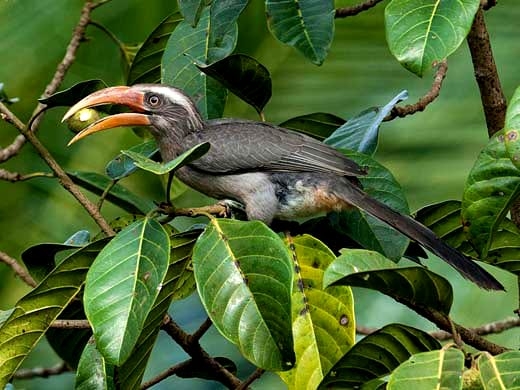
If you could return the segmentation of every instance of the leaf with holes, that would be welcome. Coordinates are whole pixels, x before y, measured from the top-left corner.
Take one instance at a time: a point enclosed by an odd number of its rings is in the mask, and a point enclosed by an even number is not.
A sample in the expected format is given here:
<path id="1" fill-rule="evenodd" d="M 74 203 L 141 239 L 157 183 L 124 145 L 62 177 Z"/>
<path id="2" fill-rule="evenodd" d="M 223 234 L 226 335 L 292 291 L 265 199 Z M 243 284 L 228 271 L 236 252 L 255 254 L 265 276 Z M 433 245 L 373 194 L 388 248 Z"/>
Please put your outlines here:
<path id="1" fill-rule="evenodd" d="M 0 327 L 0 384 L 0 388 L 3 388 L 46 332 L 52 323 L 77 295 L 83 285 L 87 271 L 96 256 L 106 243 L 107 239 L 98 241 L 80 249 L 70 255 L 65 259 L 30 292 L 21 299 L 7 318 L 6 317 Z"/>
<path id="2" fill-rule="evenodd" d="M 366 110 L 354 117 L 350 119 L 331 134 L 324 142 L 325 143 L 339 149 L 349 149 L 358 151 L 366 154 L 373 155 L 377 148 L 379 137 L 379 127 L 384 119 L 399 102 L 408 98 L 408 91 L 402 91 L 388 102 L 385 106 L 377 107 Z"/>
<path id="3" fill-rule="evenodd" d="M 272 91 L 272 85 L 270 75 L 267 69 L 254 58 L 241 54 L 236 54 L 227 57 L 210 65 L 196 63 L 197 67 L 206 74 L 217 80 L 221 83 L 233 93 L 250 105 L 260 114 L 271 97 Z"/>
<path id="4" fill-rule="evenodd" d="M 320 140 L 322 141 L 331 135 L 335 130 L 346 122 L 345 120 L 332 114 L 324 113 L 314 113 L 292 118 L 280 124 L 281 127 L 297 131 Z"/>
<path id="5" fill-rule="evenodd" d="M 270 30 L 273 35 L 282 42 L 295 48 L 299 51 L 307 58 L 317 65 L 321 65 L 324 61 L 327 55 L 331 45 L 334 33 L 334 18 L 335 12 L 333 0 L 308 0 L 304 1 L 292 0 L 266 0 L 266 8 L 268 24 Z"/>
<path id="6" fill-rule="evenodd" d="M 434 63 L 445 59 L 457 49 L 463 41 L 470 30 L 474 17 L 480 5 L 480 0 L 392 0 L 385 9 L 385 17 L 386 35 L 389 47 L 392 53 L 404 67 L 417 75 L 421 76 L 432 67 Z"/>
<path id="7" fill-rule="evenodd" d="M 376 250 L 392 260 L 397 261 L 402 257 L 409 243 L 409 239 L 385 223 L 363 211 L 356 208 L 349 210 L 330 214 L 329 217 L 336 230 L 347 235 L 366 249 Z M 358 178 L 365 192 L 374 198 L 386 204 L 395 210 L 405 214 L 409 214 L 409 208 L 402 188 L 389 171 L 369 156 L 358 152 L 342 150 L 343 154 L 368 169 L 368 174 Z"/>
<path id="8" fill-rule="evenodd" d="M 346 285 L 369 288 L 379 291 L 391 297 L 404 304 L 411 303 L 415 305 L 437 310 L 445 314 L 449 313 L 453 300 L 453 293 L 451 285 L 442 277 L 422 267 L 408 267 L 402 268 L 398 267 L 390 260 L 376 252 L 358 249 L 349 249 L 344 251 L 325 271 L 323 282 L 325 286 L 338 285 Z"/>
<path id="9" fill-rule="evenodd" d="M 127 79 L 127 85 L 132 85 L 142 83 L 160 83 L 161 79 L 161 62 L 169 37 L 177 26 L 183 19 L 179 12 L 175 12 L 160 23 L 148 37 L 140 48 L 131 64 Z"/>
<path id="10" fill-rule="evenodd" d="M 145 218 L 126 227 L 102 250 L 91 267 L 87 275 L 83 300 L 86 314 L 93 329 L 97 347 L 109 363 L 120 366 L 129 356 L 137 342 L 146 320 L 160 291 L 169 263 L 169 238 L 163 227 L 153 219 Z"/>
<path id="11" fill-rule="evenodd" d="M 486 389 L 518 389 L 520 381 L 520 351 L 510 351 L 494 356 L 490 355 L 489 353 L 485 352 L 479 357 L 477 361 L 482 381 Z"/>
<path id="12" fill-rule="evenodd" d="M 355 342 L 355 322 L 352 290 L 346 286 L 339 286 L 322 289 L 323 272 L 331 262 L 335 260 L 335 255 L 320 241 L 309 235 L 303 235 L 286 240 L 289 247 L 298 266 L 303 283 L 304 289 L 301 289 L 302 284 L 296 283 L 293 294 L 293 332 L 295 343 L 296 362 L 293 370 L 277 373 L 291 389 L 316 388 L 330 368 L 340 359 Z"/>
<path id="13" fill-rule="evenodd" d="M 210 15 L 210 8 L 216 7 L 215 1 L 212 6 L 203 9 L 199 22 L 194 29 L 188 22 L 182 21 L 172 33 L 166 46 L 162 60 L 162 67 L 161 82 L 181 89 L 193 98 L 202 116 L 207 119 L 217 118 L 222 116 L 227 95 L 227 91 L 220 83 L 200 72 L 191 59 L 192 58 L 202 63 L 210 64 L 230 55 L 236 45 L 237 35 L 237 28 L 236 21 L 220 32 L 222 36 L 218 41 L 214 40 L 212 33 L 213 24 Z"/>
<path id="14" fill-rule="evenodd" d="M 191 269 L 191 254 L 196 240 L 201 231 L 190 231 L 170 236 L 170 264 L 161 289 L 145 321 L 143 329 L 130 356 L 118 370 L 117 385 L 122 389 L 138 389 L 145 372 L 146 366 L 155 344 L 164 316 L 167 312 L 172 300 L 178 300 L 183 298 L 195 291 L 195 285 Z"/>
<path id="15" fill-rule="evenodd" d="M 92 338 L 86 345 L 81 355 L 76 374 L 74 389 L 78 390 L 101 389 L 111 390 L 116 388 L 114 384 L 115 367 L 112 365 L 107 363 L 96 347 L 95 341 Z"/>
<path id="16" fill-rule="evenodd" d="M 294 365 L 294 358 L 291 313 L 291 299 L 293 283 L 293 268 L 292 261 L 282 240 L 264 224 L 258 221 L 245 222 L 233 220 L 212 219 L 195 245 L 193 256 L 193 266 L 198 291 L 205 309 L 216 327 L 223 335 L 237 346 L 245 357 L 259 367 L 274 370 L 288 370 Z"/>
<path id="17" fill-rule="evenodd" d="M 507 214 L 513 202 L 520 193 L 520 170 L 513 165 L 506 151 L 504 143 L 504 132 L 500 131 L 493 136 L 478 157 L 467 179 L 464 190 L 462 204 L 462 214 L 463 224 L 468 238 L 479 254 L 480 258 L 484 259 L 488 256 L 488 252 L 495 232 Z"/>
<path id="18" fill-rule="evenodd" d="M 439 349 L 441 345 L 432 336 L 418 329 L 399 324 L 390 324 L 364 338 L 353 346 L 331 370 L 320 384 L 320 389 L 335 388 L 356 388 L 369 381 L 389 374 L 397 367 L 413 355 L 419 353 Z"/>
<path id="19" fill-rule="evenodd" d="M 174 159 L 165 163 L 159 163 L 152 160 L 141 154 L 131 150 L 126 150 L 122 151 L 122 154 L 129 157 L 133 161 L 135 165 L 142 169 L 153 173 L 157 175 L 165 174 L 177 169 L 199 158 L 209 151 L 210 145 L 209 141 L 195 146 L 180 155 Z"/>
<path id="20" fill-rule="evenodd" d="M 429 390 L 434 388 L 451 389 L 460 389 L 462 386 L 462 376 L 464 369 L 464 363 L 465 357 L 463 352 L 454 348 L 443 349 L 438 350 L 418 353 L 413 355 L 406 361 L 399 365 L 390 376 L 387 387 L 390 390 L 396 390 L 406 388 L 412 388 L 418 390 Z"/>

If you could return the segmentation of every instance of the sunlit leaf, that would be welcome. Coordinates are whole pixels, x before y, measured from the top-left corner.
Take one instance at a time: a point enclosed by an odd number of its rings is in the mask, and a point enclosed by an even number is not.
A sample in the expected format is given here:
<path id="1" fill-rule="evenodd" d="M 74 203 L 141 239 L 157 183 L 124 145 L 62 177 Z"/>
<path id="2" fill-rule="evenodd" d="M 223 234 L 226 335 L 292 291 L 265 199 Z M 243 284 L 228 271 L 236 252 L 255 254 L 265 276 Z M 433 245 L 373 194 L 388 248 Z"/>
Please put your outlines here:
<path id="1" fill-rule="evenodd" d="M 364 338 L 353 346 L 331 370 L 321 383 L 319 389 L 338 388 L 356 388 L 369 381 L 389 374 L 400 364 L 404 362 L 411 356 L 417 353 L 439 349 L 441 345 L 432 336 L 418 329 L 399 324 L 390 324 Z"/>
<path id="2" fill-rule="evenodd" d="M 221 83 L 233 93 L 246 102 L 255 108 L 258 113 L 262 113 L 263 109 L 271 97 L 272 91 L 272 85 L 270 75 L 267 69 L 254 58 L 241 54 L 236 54 L 227 57 L 210 65 L 196 63 L 197 67 L 206 74 L 217 80 Z"/>
<path id="3" fill-rule="evenodd" d="M 309 0 L 303 1 L 291 0 L 287 1 L 283 0 L 266 0 L 266 8 L 268 24 L 270 30 L 274 36 L 282 42 L 294 47 L 315 64 L 321 65 L 325 59 L 327 55 L 331 45 L 334 33 L 334 18 L 335 12 L 333 0 Z"/>
<path id="4" fill-rule="evenodd" d="M 392 0 L 385 9 L 385 16 L 386 34 L 389 47 L 392 53 L 403 66 L 420 77 L 434 65 L 433 64 L 446 58 L 458 48 L 465 38 L 471 27 L 474 16 L 480 4 L 480 0 Z"/>
<path id="5" fill-rule="evenodd" d="M 294 363 L 293 340 L 291 329 L 292 322 L 290 309 L 293 279 L 293 270 L 292 261 L 282 239 L 260 221 L 245 222 L 233 220 L 212 219 L 196 244 L 193 255 L 193 265 L 198 291 L 205 309 L 218 330 L 238 347 L 245 357 L 259 367 L 275 370 L 286 370 L 291 368 Z"/>
<path id="6" fill-rule="evenodd" d="M 415 354 L 402 364 L 391 374 L 388 382 L 387 389 L 392 390 L 411 388 L 418 390 L 428 390 L 436 388 L 449 389 L 459 389 L 462 385 L 462 375 L 464 368 L 464 363 L 465 357 L 463 352 L 454 348 L 449 348 Z"/>
<path id="7" fill-rule="evenodd" d="M 110 364 L 120 365 L 129 357 L 145 324 L 145 320 L 150 312 L 159 293 L 169 262 L 169 238 L 162 226 L 154 219 L 144 218 L 122 230 L 100 253 L 90 268 L 87 275 L 83 300 L 86 314 L 93 329 L 97 347 Z"/>
<path id="8" fill-rule="evenodd" d="M 395 263 L 376 252 L 359 249 L 350 249 L 345 251 L 326 269 L 323 282 L 325 286 L 336 285 L 346 285 L 369 288 L 379 291 L 405 304 L 411 304 L 437 310 L 449 314 L 453 299 L 453 293 L 451 285 L 442 277 L 423 267 L 397 267 Z"/>
<path id="9" fill-rule="evenodd" d="M 482 353 L 477 362 L 483 384 L 486 389 L 517 389 L 520 385 L 520 351 L 510 351 L 494 356 L 493 356 L 486 352 Z"/>
<path id="10" fill-rule="evenodd" d="M 131 150 L 125 150 L 121 152 L 134 161 L 135 165 L 142 169 L 153 173 L 157 175 L 165 174 L 175 169 L 177 169 L 199 158 L 209 151 L 210 145 L 209 141 L 195 146 L 180 155 L 174 159 L 165 163 L 159 163 L 149 159 L 141 154 Z"/>

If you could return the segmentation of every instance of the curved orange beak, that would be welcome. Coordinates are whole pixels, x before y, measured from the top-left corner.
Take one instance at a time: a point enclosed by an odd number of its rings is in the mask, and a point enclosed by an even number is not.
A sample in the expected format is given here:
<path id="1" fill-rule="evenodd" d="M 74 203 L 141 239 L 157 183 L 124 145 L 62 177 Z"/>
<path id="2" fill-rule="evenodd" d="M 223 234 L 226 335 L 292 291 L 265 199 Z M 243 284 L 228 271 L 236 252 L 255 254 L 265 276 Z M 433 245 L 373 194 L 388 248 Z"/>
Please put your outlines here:
<path id="1" fill-rule="evenodd" d="M 87 96 L 70 108 L 64 116 L 62 122 L 68 119 L 77 112 L 83 109 L 97 106 L 111 104 L 123 105 L 135 112 L 114 114 L 100 119 L 90 125 L 74 136 L 68 144 L 69 145 L 91 134 L 101 131 L 117 127 L 132 126 L 149 126 L 151 123 L 148 115 L 144 114 L 145 110 L 144 103 L 144 93 L 135 87 L 120 86 L 103 89 L 95 92 Z"/>

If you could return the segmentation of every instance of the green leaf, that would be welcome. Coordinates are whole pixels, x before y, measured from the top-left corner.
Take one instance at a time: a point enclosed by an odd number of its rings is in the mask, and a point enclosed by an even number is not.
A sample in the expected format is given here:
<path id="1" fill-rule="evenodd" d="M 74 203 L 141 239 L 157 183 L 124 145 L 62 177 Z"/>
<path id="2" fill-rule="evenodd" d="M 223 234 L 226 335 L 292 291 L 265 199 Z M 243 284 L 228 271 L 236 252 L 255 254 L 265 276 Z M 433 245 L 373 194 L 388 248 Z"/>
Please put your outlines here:
<path id="1" fill-rule="evenodd" d="M 58 243 L 40 243 L 26 249 L 21 255 L 23 261 L 32 277 L 38 282 L 44 279 L 56 266 L 55 257 L 58 253 L 69 250 L 75 250 L 79 248 L 78 246 Z"/>
<path id="2" fill-rule="evenodd" d="M 95 389 L 104 390 L 115 389 L 114 382 L 114 366 L 107 363 L 96 347 L 95 341 L 92 338 L 87 344 L 84 349 L 80 359 L 76 374 L 75 383 L 75 390 L 88 390 Z"/>
<path id="3" fill-rule="evenodd" d="M 354 208 L 340 213 L 332 213 L 329 217 L 337 230 L 349 236 L 365 248 L 375 250 L 395 261 L 400 260 L 408 245 L 409 239 L 385 223 L 363 211 Z M 409 208 L 402 188 L 389 171 L 369 156 L 358 152 L 342 150 L 344 154 L 359 164 L 368 168 L 368 174 L 358 178 L 365 192 L 374 198 L 386 204 L 395 210 L 405 214 L 409 214 Z"/>
<path id="4" fill-rule="evenodd" d="M 209 151 L 210 145 L 209 141 L 195 146 L 180 155 L 173 160 L 163 163 L 156 162 L 132 150 L 123 150 L 122 153 L 132 159 L 135 165 L 142 169 L 153 173 L 157 175 L 160 175 L 168 173 L 173 170 L 177 169 L 199 158 Z"/>
<path id="5" fill-rule="evenodd" d="M 236 54 L 227 57 L 210 65 L 196 63 L 197 67 L 206 74 L 217 80 L 229 90 L 254 108 L 260 114 L 271 97 L 272 91 L 272 84 L 269 71 L 254 58 L 241 54 Z"/>
<path id="6" fill-rule="evenodd" d="M 385 15 L 386 35 L 390 51 L 404 67 L 420 77 L 436 63 L 446 58 L 458 48 L 468 33 L 480 4 L 480 0 L 392 0 L 385 9 Z"/>
<path id="7" fill-rule="evenodd" d="M 79 230 L 67 239 L 64 243 L 66 245 L 73 245 L 78 246 L 87 245 L 91 240 L 90 232 L 87 230 Z"/>
<path id="8" fill-rule="evenodd" d="M 15 103 L 19 101 L 19 98 L 15 97 L 16 98 L 9 98 L 7 94 L 4 89 L 4 83 L 2 82 L 0 82 L 0 102 L 7 104 L 5 105 L 10 105 Z"/>
<path id="9" fill-rule="evenodd" d="M 332 114 L 324 113 L 314 113 L 292 118 L 280 124 L 280 126 L 303 133 L 320 140 L 323 140 L 330 136 L 335 130 L 346 122 L 345 120 Z"/>
<path id="10" fill-rule="evenodd" d="M 108 177 L 113 180 L 118 180 L 128 176 L 135 171 L 137 167 L 132 159 L 122 153 L 121 153 L 109 162 L 105 168 L 105 172 Z M 155 141 L 147 141 L 132 147 L 129 150 L 149 158 L 158 155 L 159 150 Z"/>
<path id="11" fill-rule="evenodd" d="M 486 389 L 518 389 L 520 381 L 520 351 L 510 351 L 494 356 L 493 356 L 486 352 L 481 355 L 478 360 L 478 366 L 483 384 Z"/>
<path id="12" fill-rule="evenodd" d="M 353 346 L 331 370 L 320 384 L 320 389 L 335 388 L 354 388 L 366 382 L 390 374 L 401 363 L 405 361 L 414 354 L 437 349 L 441 347 L 438 341 L 428 334 L 418 329 L 399 324 L 390 324 L 364 338 Z"/>
<path id="13" fill-rule="evenodd" d="M 236 45 L 238 34 L 238 27 L 237 20 L 249 1 L 247 0 L 220 0 L 211 2 L 210 13 L 210 23 L 208 49 L 208 59 L 205 63 L 210 64 L 226 57 L 233 51 Z"/>
<path id="14" fill-rule="evenodd" d="M 389 114 L 396 104 L 408 98 L 408 91 L 402 91 L 383 107 L 376 107 L 366 110 L 349 120 L 331 134 L 324 142 L 325 143 L 339 149 L 348 149 L 355 150 L 372 156 L 375 152 L 378 144 L 379 134 L 379 128 L 385 117 Z"/>
<path id="15" fill-rule="evenodd" d="M 119 366 L 129 357 L 143 329 L 146 319 L 158 295 L 167 270 L 169 259 L 169 238 L 162 226 L 153 219 L 146 218 L 130 225 L 117 234 L 98 256 L 90 268 L 87 275 L 83 300 L 86 314 L 93 329 L 97 347 L 108 362 Z"/>
<path id="16" fill-rule="evenodd" d="M 146 319 L 144 327 L 134 348 L 130 356 L 118 370 L 118 384 L 120 389 L 134 389 L 139 388 L 146 368 L 147 363 L 154 347 L 164 317 L 173 299 L 181 299 L 190 294 L 195 290 L 195 284 L 193 281 L 193 273 L 190 268 L 192 250 L 200 231 L 190 231 L 184 233 L 176 234 L 170 237 L 171 254 L 170 255 L 170 264 L 161 289 L 157 297 L 151 310 Z"/>
<path id="17" fill-rule="evenodd" d="M 387 387 L 388 390 L 395 390 L 407 388 L 412 388 L 418 390 L 428 390 L 436 388 L 441 389 L 460 389 L 462 386 L 462 378 L 465 356 L 460 350 L 453 348 L 449 348 L 415 354 L 399 366 L 395 370 L 390 376 Z"/>
<path id="18" fill-rule="evenodd" d="M 189 23 L 192 27 L 196 26 L 199 20 L 201 12 L 204 6 L 204 0 L 178 0 L 179 9 L 187 23 Z"/>
<path id="19" fill-rule="evenodd" d="M 336 285 L 348 285 L 373 289 L 381 292 L 404 304 L 411 304 L 437 310 L 445 314 L 449 313 L 453 300 L 453 293 L 451 285 L 445 279 L 429 270 L 421 267 L 411 267 L 399 268 L 391 261 L 376 252 L 358 249 L 345 250 L 325 271 L 323 282 L 325 286 Z"/>
<path id="20" fill-rule="evenodd" d="M 266 8 L 268 24 L 270 30 L 274 36 L 282 42 L 295 48 L 299 51 L 307 58 L 317 65 L 321 65 L 324 61 L 327 55 L 331 45 L 334 33 L 334 17 L 335 13 L 334 2 L 330 0 L 308 0 L 304 1 L 292 0 L 266 0 Z"/>
<path id="21" fill-rule="evenodd" d="M 500 131 L 493 136 L 478 157 L 466 181 L 462 203 L 462 214 L 463 224 L 468 238 L 479 254 L 480 258 L 486 258 L 491 244 L 494 233 L 508 212 L 513 201 L 517 198 L 520 191 L 520 172 L 512 163 L 505 149 L 504 140 L 504 132 Z"/>
<path id="22" fill-rule="evenodd" d="M 49 97 L 38 99 L 39 103 L 45 104 L 48 108 L 62 106 L 71 106 L 83 98 L 96 91 L 108 87 L 102 80 L 97 79 L 93 79 L 80 82 L 65 90 L 57 92 Z"/>
<path id="23" fill-rule="evenodd" d="M 161 62 L 169 37 L 177 26 L 183 19 L 179 12 L 175 12 L 162 21 L 147 38 L 137 53 L 131 65 L 127 79 L 127 85 L 132 85 L 142 83 L 160 83 L 161 79 Z"/>
<path id="24" fill-rule="evenodd" d="M 293 279 L 293 266 L 290 256 L 281 239 L 265 225 L 258 221 L 245 222 L 234 220 L 212 219 L 194 247 L 193 264 L 198 291 L 205 309 L 216 327 L 223 335 L 237 346 L 245 357 L 259 367 L 274 370 L 288 370 L 294 365 L 293 339 L 291 329 L 291 299 Z"/>
<path id="25" fill-rule="evenodd" d="M 107 240 L 100 240 L 76 251 L 64 260 L 34 289 L 22 298 L 16 305 L 10 316 L 0 327 L 0 383 L 0 388 L 3 388 L 28 355 L 34 348 L 52 323 L 64 309 L 79 293 L 84 281 L 87 270 L 102 247 L 106 244 Z"/>
<path id="26" fill-rule="evenodd" d="M 505 142 L 506 150 L 513 164 L 518 168 L 520 168 L 520 151 L 518 139 L 519 138 L 520 122 L 520 87 L 515 90 L 515 92 L 508 105 L 505 122 Z"/>
<path id="27" fill-rule="evenodd" d="M 235 46 L 237 37 L 237 29 L 236 22 L 229 26 L 223 38 L 218 42 L 212 40 L 210 16 L 210 9 L 206 8 L 202 13 L 199 22 L 195 28 L 191 27 L 188 22 L 182 21 L 172 33 L 166 46 L 162 60 L 162 70 L 161 79 L 163 84 L 171 85 L 181 89 L 193 98 L 202 116 L 207 119 L 217 118 L 222 116 L 227 95 L 227 91 L 221 84 L 201 73 L 199 69 L 193 64 L 192 58 L 202 63 L 210 64 L 224 58 L 232 52 Z"/>
<path id="28" fill-rule="evenodd" d="M 316 388 L 330 368 L 340 359 L 355 342 L 355 321 L 352 290 L 345 286 L 330 287 L 325 290 L 321 289 L 323 273 L 329 264 L 335 259 L 335 255 L 320 241 L 309 235 L 304 235 L 288 240 L 288 245 L 298 265 L 303 283 L 296 283 L 292 300 L 293 335 L 295 340 L 296 363 L 293 369 L 278 374 L 291 389 L 307 389 Z"/>
<path id="29" fill-rule="evenodd" d="M 136 196 L 125 187 L 119 184 L 113 185 L 113 181 L 103 175 L 93 172 L 85 172 L 76 171 L 68 173 L 74 183 L 98 195 L 102 195 L 109 186 L 112 186 L 110 190 L 106 196 L 106 200 L 120 207 L 127 212 L 134 214 L 144 214 L 156 208 L 156 206 L 153 201 Z"/>

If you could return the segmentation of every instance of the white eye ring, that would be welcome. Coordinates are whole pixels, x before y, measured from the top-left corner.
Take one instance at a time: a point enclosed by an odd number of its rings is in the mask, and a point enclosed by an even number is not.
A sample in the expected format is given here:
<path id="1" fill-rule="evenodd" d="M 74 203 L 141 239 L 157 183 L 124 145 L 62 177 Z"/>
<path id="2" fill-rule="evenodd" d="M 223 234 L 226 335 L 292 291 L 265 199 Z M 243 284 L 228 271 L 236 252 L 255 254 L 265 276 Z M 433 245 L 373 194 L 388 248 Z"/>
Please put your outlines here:
<path id="1" fill-rule="evenodd" d="M 160 103 L 160 98 L 156 95 L 150 95 L 148 98 L 148 103 L 152 106 L 158 106 Z"/>

